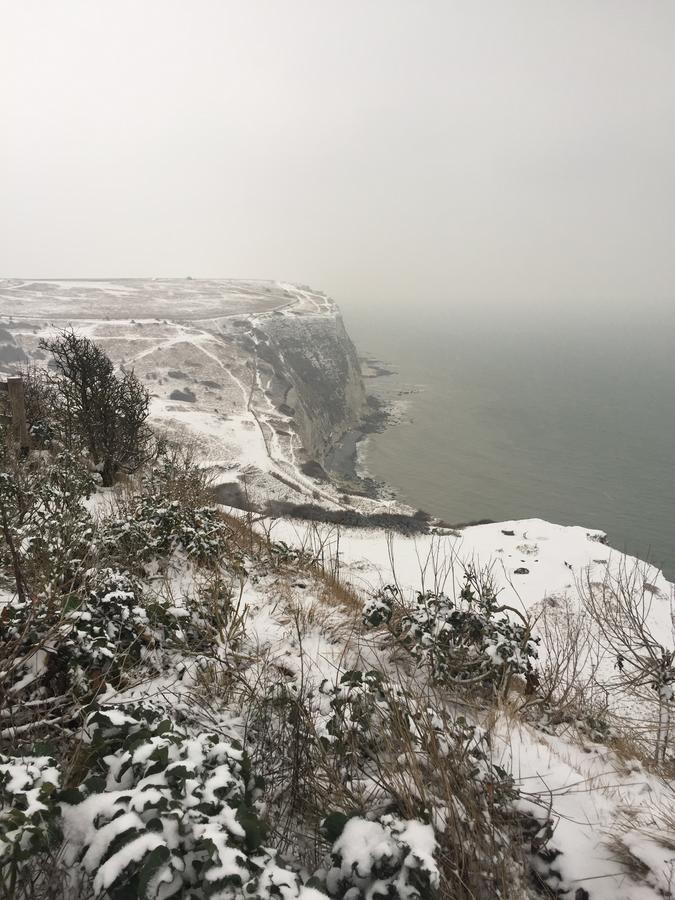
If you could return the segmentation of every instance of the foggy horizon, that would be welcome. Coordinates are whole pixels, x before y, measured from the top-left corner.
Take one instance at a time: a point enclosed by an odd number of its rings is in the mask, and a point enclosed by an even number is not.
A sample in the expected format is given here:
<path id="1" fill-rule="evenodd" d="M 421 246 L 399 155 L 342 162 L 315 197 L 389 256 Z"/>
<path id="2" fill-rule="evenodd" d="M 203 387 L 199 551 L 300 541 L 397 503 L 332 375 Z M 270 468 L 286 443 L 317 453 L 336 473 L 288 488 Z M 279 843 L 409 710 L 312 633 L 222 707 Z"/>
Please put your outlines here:
<path id="1" fill-rule="evenodd" d="M 667 2 L 475 3 L 351 2 L 338 7 L 304 2 L 235 4 L 231 3 L 120 2 L 110 7 L 72 0 L 53 6 L 4 2 L 0 102 L 5 137 L 0 148 L 2 215 L 0 276 L 33 278 L 198 277 L 257 278 L 309 283 L 350 309 L 362 304 L 401 306 L 422 301 L 429 308 L 537 310 L 661 314 L 675 307 L 675 7 Z"/>

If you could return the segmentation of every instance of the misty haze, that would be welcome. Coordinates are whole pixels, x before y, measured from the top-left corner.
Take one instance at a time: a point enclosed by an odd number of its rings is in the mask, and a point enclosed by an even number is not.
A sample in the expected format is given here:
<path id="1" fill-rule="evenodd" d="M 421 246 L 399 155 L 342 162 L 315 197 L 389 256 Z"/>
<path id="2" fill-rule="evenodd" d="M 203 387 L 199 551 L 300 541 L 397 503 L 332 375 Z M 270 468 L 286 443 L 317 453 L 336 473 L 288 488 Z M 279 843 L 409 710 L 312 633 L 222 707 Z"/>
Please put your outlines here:
<path id="1" fill-rule="evenodd" d="M 288 900 L 661 900 L 675 895 L 675 6 L 665 0 L 360 0 L 335 4 L 305 0 L 119 0 L 115 3 L 0 1 L 0 898 Z"/>

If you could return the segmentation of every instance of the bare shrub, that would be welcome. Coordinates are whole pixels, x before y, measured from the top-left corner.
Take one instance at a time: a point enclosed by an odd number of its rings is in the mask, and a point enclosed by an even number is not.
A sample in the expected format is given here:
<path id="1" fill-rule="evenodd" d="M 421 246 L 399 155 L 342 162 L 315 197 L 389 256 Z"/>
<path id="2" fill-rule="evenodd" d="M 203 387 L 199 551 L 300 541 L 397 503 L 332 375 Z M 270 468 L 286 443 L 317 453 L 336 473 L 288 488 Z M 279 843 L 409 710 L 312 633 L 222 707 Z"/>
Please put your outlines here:
<path id="1" fill-rule="evenodd" d="M 169 500 L 177 500 L 185 505 L 195 508 L 210 505 L 213 501 L 212 497 L 213 471 L 202 463 L 199 446 L 196 439 L 186 437 L 178 442 L 161 435 L 158 439 L 157 457 L 144 473 L 144 480 L 147 487 L 152 488 L 155 484 Z"/>
<path id="2" fill-rule="evenodd" d="M 591 631 L 591 620 L 588 614 L 575 608 L 567 598 L 549 598 L 543 601 L 541 613 L 536 621 L 536 631 L 539 642 L 539 659 L 536 675 L 536 692 L 526 692 L 525 707 L 540 707 L 547 723 L 553 726 L 567 722 L 585 723 L 602 720 L 607 714 L 609 702 L 608 690 L 601 683 L 599 675 L 603 652 Z"/>
<path id="3" fill-rule="evenodd" d="M 602 581 L 593 581 L 589 571 L 578 587 L 585 609 L 593 624 L 601 650 L 614 664 L 613 674 L 606 682 L 609 691 L 623 694 L 641 703 L 641 726 L 648 729 L 653 745 L 654 762 L 665 762 L 671 736 L 671 720 L 675 690 L 675 656 L 673 651 L 675 632 L 671 600 L 656 594 L 649 580 L 650 567 L 644 563 L 622 559 L 614 571 L 607 568 Z M 668 622 L 668 628 L 657 636 L 655 629 L 659 620 Z M 655 726 L 649 729 L 650 710 L 655 710 Z"/>

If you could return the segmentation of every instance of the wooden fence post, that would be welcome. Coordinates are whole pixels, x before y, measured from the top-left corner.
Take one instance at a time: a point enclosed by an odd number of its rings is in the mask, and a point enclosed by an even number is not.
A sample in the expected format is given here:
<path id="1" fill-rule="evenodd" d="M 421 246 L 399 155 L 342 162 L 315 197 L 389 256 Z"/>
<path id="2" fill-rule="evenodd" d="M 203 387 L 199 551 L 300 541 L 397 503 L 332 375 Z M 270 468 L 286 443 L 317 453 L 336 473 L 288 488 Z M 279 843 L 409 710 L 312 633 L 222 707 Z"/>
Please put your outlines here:
<path id="1" fill-rule="evenodd" d="M 15 439 L 22 451 L 29 451 L 32 443 L 26 420 L 25 406 L 24 387 L 23 380 L 19 376 L 7 378 L 6 387 L 9 409 L 9 415 L 11 418 L 11 426 Z"/>

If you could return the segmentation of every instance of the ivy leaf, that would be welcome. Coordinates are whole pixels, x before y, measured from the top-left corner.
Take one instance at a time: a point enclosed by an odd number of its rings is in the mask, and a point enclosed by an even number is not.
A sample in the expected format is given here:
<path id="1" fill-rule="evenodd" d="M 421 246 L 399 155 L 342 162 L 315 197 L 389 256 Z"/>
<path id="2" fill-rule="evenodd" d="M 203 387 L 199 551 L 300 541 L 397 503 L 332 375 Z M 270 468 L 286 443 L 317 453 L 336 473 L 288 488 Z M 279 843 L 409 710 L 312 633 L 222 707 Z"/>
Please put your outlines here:
<path id="1" fill-rule="evenodd" d="M 266 835 L 266 828 L 264 824 L 252 810 L 246 804 L 241 803 L 238 808 L 236 814 L 236 818 L 244 829 L 246 846 L 249 852 L 256 850 L 262 843 Z"/>
<path id="2" fill-rule="evenodd" d="M 83 782 L 89 794 L 102 793 L 106 790 L 106 779 L 98 775 L 92 775 Z"/>
<path id="3" fill-rule="evenodd" d="M 346 824 L 350 817 L 343 813 L 338 811 L 334 811 L 327 816 L 321 824 L 321 830 L 329 842 L 334 843 L 339 838 L 343 831 Z"/>
<path id="4" fill-rule="evenodd" d="M 147 892 L 151 879 L 156 875 L 159 870 L 169 862 L 171 855 L 169 848 L 165 845 L 160 845 L 150 852 L 146 857 L 140 870 L 138 880 L 138 897 L 147 897 Z"/>
<path id="5" fill-rule="evenodd" d="M 105 862 L 110 859 L 124 847 L 141 836 L 142 832 L 134 825 L 118 834 L 111 840 L 102 857 L 102 861 Z"/>
<path id="6" fill-rule="evenodd" d="M 69 805 L 77 805 L 84 800 L 83 794 L 75 788 L 68 788 L 60 792 L 57 797 L 59 802 Z"/>

